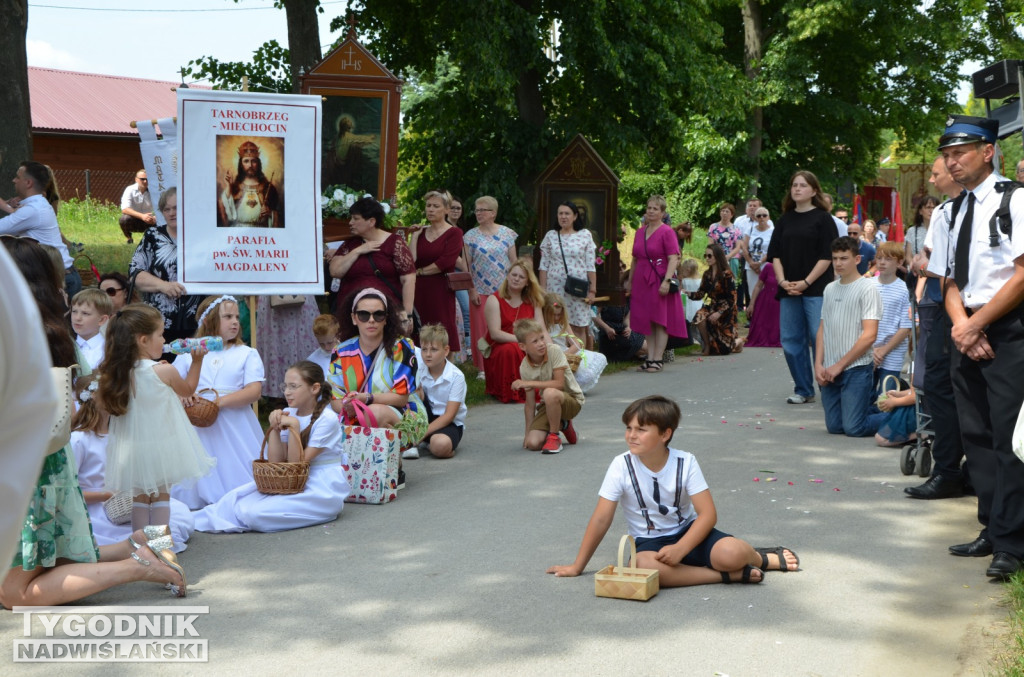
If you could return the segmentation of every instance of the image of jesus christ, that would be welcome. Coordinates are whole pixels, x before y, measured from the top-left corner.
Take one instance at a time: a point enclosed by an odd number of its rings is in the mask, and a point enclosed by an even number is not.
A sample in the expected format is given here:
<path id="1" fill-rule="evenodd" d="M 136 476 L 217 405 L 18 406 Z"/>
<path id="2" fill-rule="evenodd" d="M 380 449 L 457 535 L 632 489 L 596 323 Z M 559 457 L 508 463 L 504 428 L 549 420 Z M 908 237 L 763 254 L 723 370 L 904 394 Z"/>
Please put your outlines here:
<path id="1" fill-rule="evenodd" d="M 225 188 L 221 191 L 217 205 L 218 213 L 218 227 L 241 227 L 280 228 L 284 227 L 281 197 L 278 190 L 273 183 L 274 173 L 269 180 L 263 172 L 263 165 L 260 155 L 260 147 L 250 139 L 238 146 L 238 162 L 235 176 L 232 180 L 230 172 L 226 172 L 224 178 Z"/>

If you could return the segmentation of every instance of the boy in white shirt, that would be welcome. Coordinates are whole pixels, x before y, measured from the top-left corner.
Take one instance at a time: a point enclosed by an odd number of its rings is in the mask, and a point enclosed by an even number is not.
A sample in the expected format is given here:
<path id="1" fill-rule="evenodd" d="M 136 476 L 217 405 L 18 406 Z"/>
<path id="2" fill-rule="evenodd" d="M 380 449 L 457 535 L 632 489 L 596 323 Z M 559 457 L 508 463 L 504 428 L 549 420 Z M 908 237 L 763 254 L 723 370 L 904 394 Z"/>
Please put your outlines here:
<path id="1" fill-rule="evenodd" d="M 76 293 L 72 300 L 71 321 L 78 347 L 91 369 L 95 369 L 104 358 L 105 338 L 101 328 L 108 320 L 113 311 L 113 305 L 109 296 L 98 289 L 88 288 Z"/>
<path id="2" fill-rule="evenodd" d="M 441 324 L 423 326 L 420 331 L 420 345 L 418 349 L 422 358 L 416 379 L 419 395 L 425 406 L 429 424 L 423 441 L 416 447 L 412 447 L 403 452 L 403 458 L 410 459 L 419 458 L 420 451 L 428 451 L 437 458 L 452 458 L 462 438 L 467 410 L 465 403 L 467 387 L 463 372 L 448 360 L 450 350 L 448 333 Z"/>
<path id="3" fill-rule="evenodd" d="M 882 301 L 883 310 L 873 350 L 875 397 L 879 395 L 886 376 L 892 375 L 899 379 L 908 347 L 908 340 L 913 323 L 910 317 L 910 303 L 907 285 L 897 277 L 897 270 L 905 255 L 902 243 L 892 242 L 883 242 L 877 249 L 875 261 L 879 276 L 875 278 Z"/>
<path id="4" fill-rule="evenodd" d="M 875 282 L 859 275 L 857 268 L 860 258 L 858 241 L 851 236 L 837 237 L 831 245 L 833 265 L 837 279 L 827 285 L 823 294 L 822 313 L 816 338 L 815 377 L 820 387 L 828 433 L 859 437 L 869 436 L 877 432 L 867 423 L 873 385 L 873 347 L 882 313 L 882 302 Z"/>
<path id="5" fill-rule="evenodd" d="M 323 314 L 316 317 L 313 324 L 312 330 L 319 347 L 305 359 L 321 367 L 325 375 L 329 373 L 329 366 L 335 349 L 339 342 L 340 326 L 335 316 L 328 314 Z"/>
<path id="6" fill-rule="evenodd" d="M 576 559 L 572 565 L 553 566 L 546 570 L 558 576 L 576 577 L 582 573 L 613 521 L 616 506 L 621 504 L 628 532 L 636 541 L 637 558 L 630 566 L 658 570 L 661 588 L 724 582 L 760 583 L 767 570 L 798 571 L 800 559 L 791 549 L 783 547 L 753 548 L 746 542 L 716 529 L 717 512 L 706 481 L 694 456 L 688 452 L 668 447 L 681 416 L 678 404 L 664 396 L 654 395 L 635 401 L 627 407 L 621 419 L 626 426 L 625 440 L 630 450 L 612 460 L 599 492 L 598 503 L 587 526 Z"/>

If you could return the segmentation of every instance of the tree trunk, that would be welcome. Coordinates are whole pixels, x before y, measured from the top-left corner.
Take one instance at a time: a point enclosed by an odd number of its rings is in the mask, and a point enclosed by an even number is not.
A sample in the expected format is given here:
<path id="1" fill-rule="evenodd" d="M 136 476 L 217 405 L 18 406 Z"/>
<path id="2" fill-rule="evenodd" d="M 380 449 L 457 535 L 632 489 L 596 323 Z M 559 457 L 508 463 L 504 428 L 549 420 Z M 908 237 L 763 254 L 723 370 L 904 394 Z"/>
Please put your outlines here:
<path id="1" fill-rule="evenodd" d="M 516 88 L 515 97 L 520 120 L 536 130 L 538 138 L 542 135 L 546 119 L 546 115 L 541 94 L 541 80 L 540 75 L 535 68 L 530 68 L 520 74 Z M 534 184 L 537 177 L 537 169 L 524 162 L 521 166 L 518 176 L 517 183 L 522 191 L 527 204 L 534 208 L 537 204 L 536 186 Z M 531 224 L 523 224 L 527 227 L 525 232 L 530 232 Z"/>
<path id="2" fill-rule="evenodd" d="M 287 16 L 289 57 L 292 85 L 292 93 L 300 93 L 299 71 L 306 72 L 322 58 L 318 24 L 318 12 L 319 0 L 285 0 L 284 4 Z"/>
<path id="3" fill-rule="evenodd" d="M 760 74 L 760 61 L 763 55 L 763 35 L 760 0 L 745 0 L 742 7 L 744 34 L 744 71 L 751 84 L 751 91 L 756 100 L 760 98 L 757 81 Z M 749 165 L 752 169 L 752 174 L 749 178 L 749 188 L 748 195 L 756 195 L 759 181 L 760 165 L 760 158 L 763 142 L 763 106 L 756 105 L 750 110 L 749 121 L 752 132 L 750 138 L 748 153 Z"/>
<path id="4" fill-rule="evenodd" d="M 10 188 L 10 181 L 14 176 L 20 163 L 32 158 L 31 119 L 26 46 L 28 11 L 27 0 L 0 0 L 0 63 L 5 64 L 0 71 L 0 118 L 3 122 L 0 126 L 0 185 L 6 190 Z"/>

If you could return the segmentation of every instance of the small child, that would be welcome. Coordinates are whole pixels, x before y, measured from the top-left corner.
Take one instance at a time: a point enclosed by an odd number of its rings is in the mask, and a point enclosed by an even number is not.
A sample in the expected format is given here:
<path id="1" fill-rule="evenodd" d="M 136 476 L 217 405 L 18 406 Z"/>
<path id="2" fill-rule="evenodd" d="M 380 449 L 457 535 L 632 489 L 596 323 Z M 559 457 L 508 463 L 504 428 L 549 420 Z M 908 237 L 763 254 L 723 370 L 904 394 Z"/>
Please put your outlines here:
<path id="1" fill-rule="evenodd" d="M 340 324 L 333 314 L 322 314 L 316 317 L 312 326 L 312 330 L 319 347 L 308 356 L 307 360 L 321 367 L 325 374 L 328 373 L 330 363 L 333 352 L 340 341 Z"/>
<path id="2" fill-rule="evenodd" d="M 899 378 L 908 347 L 908 341 L 913 325 L 910 315 L 910 304 L 906 284 L 897 277 L 897 271 L 905 255 L 902 244 L 895 242 L 883 242 L 877 249 L 875 262 L 879 275 L 875 279 L 882 302 L 882 314 L 873 350 L 875 396 L 880 395 L 885 377 L 891 375 Z"/>
<path id="3" fill-rule="evenodd" d="M 109 296 L 98 289 L 88 288 L 77 292 L 72 300 L 71 321 L 79 349 L 91 369 L 96 369 L 103 358 L 105 338 L 101 328 L 113 313 L 113 304 Z"/>
<path id="4" fill-rule="evenodd" d="M 856 267 L 859 262 L 859 243 L 855 238 L 844 236 L 835 239 L 831 246 L 833 265 L 837 279 L 827 285 L 823 294 L 822 314 L 816 336 L 815 377 L 820 387 L 828 433 L 859 437 L 875 434 L 869 425 L 868 416 L 873 388 L 872 346 L 875 342 L 882 313 L 882 303 L 876 283 L 860 276 Z"/>
<path id="5" fill-rule="evenodd" d="M 234 296 L 206 297 L 198 307 L 198 326 L 195 337 L 218 336 L 223 339 L 224 349 L 207 355 L 201 366 L 198 384 L 200 392 L 209 389 L 215 392 L 204 394 L 217 403 L 220 412 L 211 426 L 196 429 L 200 442 L 218 461 L 213 470 L 190 486 L 176 486 L 173 491 L 173 496 L 195 510 L 217 501 L 228 492 L 252 481 L 252 463 L 258 456 L 264 433 L 251 405 L 261 397 L 266 376 L 264 364 L 259 353 L 243 343 L 240 334 L 239 304 Z M 172 365 L 184 379 L 189 374 L 194 361 L 190 354 L 178 356 Z"/>
<path id="6" fill-rule="evenodd" d="M 462 371 L 447 359 L 450 353 L 449 338 L 445 328 L 437 323 L 421 327 L 419 351 L 422 359 L 417 374 L 418 393 L 425 406 L 428 419 L 428 428 L 424 438 L 417 447 L 411 447 L 403 452 L 403 459 L 418 459 L 421 451 L 428 451 L 434 456 L 440 458 L 452 458 L 463 436 L 467 408 L 465 404 L 467 389 L 466 381 Z"/>
<path id="7" fill-rule="evenodd" d="M 565 304 L 561 295 L 552 292 L 545 294 L 545 304 L 543 312 L 544 320 L 553 342 L 561 347 L 567 355 L 580 355 L 580 363 L 574 375 L 583 393 L 589 392 L 596 385 L 608 362 L 607 357 L 601 353 L 586 349 L 572 332 L 567 330 L 565 314 Z"/>
<path id="8" fill-rule="evenodd" d="M 192 396 L 198 383 L 205 349 L 197 349 L 190 369 L 184 381 L 172 365 L 156 362 L 163 353 L 164 318 L 156 309 L 144 304 L 130 304 L 109 321 L 104 361 L 101 366 L 98 392 L 105 409 L 111 414 L 105 485 L 108 491 L 129 491 L 133 493 L 132 527 L 134 531 L 149 525 L 167 525 L 170 520 L 169 487 L 179 482 L 197 479 L 207 473 L 217 463 L 205 451 L 178 398 Z M 184 580 L 184 573 L 176 563 L 167 562 Z M 185 596 L 187 584 L 180 587 L 179 596 Z"/>
<path id="9" fill-rule="evenodd" d="M 677 403 L 663 396 L 655 395 L 633 401 L 621 416 L 626 428 L 625 438 L 629 450 L 612 460 L 600 489 L 598 503 L 586 528 L 575 562 L 571 565 L 552 566 L 546 571 L 557 576 L 578 576 L 583 572 L 613 521 L 616 505 L 621 503 L 628 532 L 636 541 L 637 559 L 631 566 L 658 570 L 661 587 L 676 587 L 724 582 L 760 583 L 767 570 L 798 571 L 800 560 L 792 550 L 784 547 L 754 548 L 746 542 L 716 529 L 717 514 L 711 494 L 695 457 L 691 453 L 668 446 L 679 423 L 681 414 Z"/>
<path id="10" fill-rule="evenodd" d="M 693 301 L 688 298 L 688 294 L 699 290 L 701 282 L 701 277 L 696 259 L 688 257 L 679 264 L 680 288 L 688 329 L 688 336 L 695 337 L 700 335 L 696 328 L 690 326 L 696 313 L 703 305 L 699 302 Z"/>
<path id="11" fill-rule="evenodd" d="M 514 327 L 515 336 L 525 356 L 520 365 L 520 377 L 509 386 L 514 390 L 525 390 L 525 431 L 523 447 L 534 451 L 542 450 L 544 454 L 557 454 L 563 450 L 558 431 L 563 432 L 568 444 L 576 444 L 577 436 L 571 421 L 580 413 L 585 398 L 570 368 L 564 352 L 558 345 L 547 343 L 544 329 L 536 320 L 526 319 L 517 322 Z"/>
<path id="12" fill-rule="evenodd" d="M 103 503 L 113 496 L 112 492 L 104 490 L 104 479 L 110 415 L 102 407 L 97 392 L 99 383 L 95 374 L 81 377 L 75 381 L 75 394 L 80 406 L 74 416 L 70 444 L 76 460 L 78 478 L 88 510 L 93 532 L 97 545 L 102 546 L 123 542 L 132 534 L 131 526 L 127 524 L 113 524 L 106 515 Z M 177 553 L 186 549 L 186 543 L 194 529 L 193 517 L 187 506 L 172 498 L 170 502 L 170 533 L 173 543 L 170 547 L 171 551 Z"/>

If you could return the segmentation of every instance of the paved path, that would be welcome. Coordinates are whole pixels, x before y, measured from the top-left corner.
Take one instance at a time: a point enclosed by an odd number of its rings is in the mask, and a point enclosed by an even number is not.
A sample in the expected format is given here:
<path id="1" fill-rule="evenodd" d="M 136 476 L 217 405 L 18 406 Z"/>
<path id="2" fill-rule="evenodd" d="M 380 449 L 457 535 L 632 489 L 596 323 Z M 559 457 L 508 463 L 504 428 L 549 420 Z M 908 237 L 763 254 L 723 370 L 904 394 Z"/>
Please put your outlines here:
<path id="1" fill-rule="evenodd" d="M 681 359 L 660 374 L 619 374 L 602 378 L 579 418 L 580 442 L 556 457 L 521 451 L 522 411 L 515 405 L 480 406 L 469 413 L 469 433 L 455 459 L 407 461 L 409 485 L 397 502 L 382 507 L 349 505 L 336 523 L 278 534 L 196 535 L 182 559 L 192 583 L 188 600 L 175 600 L 142 582 L 94 596 L 88 604 L 205 605 L 211 610 L 196 626 L 210 646 L 207 665 L 10 665 L 10 649 L 0 649 L 0 674 L 160 674 L 265 674 L 536 675 L 981 675 L 1006 613 L 998 604 L 1002 588 L 984 577 L 986 561 L 950 557 L 945 547 L 977 535 L 973 498 L 928 502 L 905 499 L 901 488 L 919 479 L 900 475 L 897 452 L 824 432 L 820 405 L 785 405 L 791 387 L 781 350 L 749 349 L 733 357 Z M 547 565 L 572 562 L 609 460 L 623 450 L 621 412 L 634 398 L 653 393 L 675 396 L 685 414 L 673 443 L 697 454 L 716 500 L 721 528 L 759 545 L 786 545 L 800 553 L 803 572 L 770 573 L 762 586 L 716 585 L 663 591 L 647 604 L 594 598 L 592 573 L 612 560 L 625 523 L 618 517 L 583 577 L 559 580 L 543 573 Z M 21 631 L 21 617 L 0 613 L 0 643 L 8 648 Z"/>

